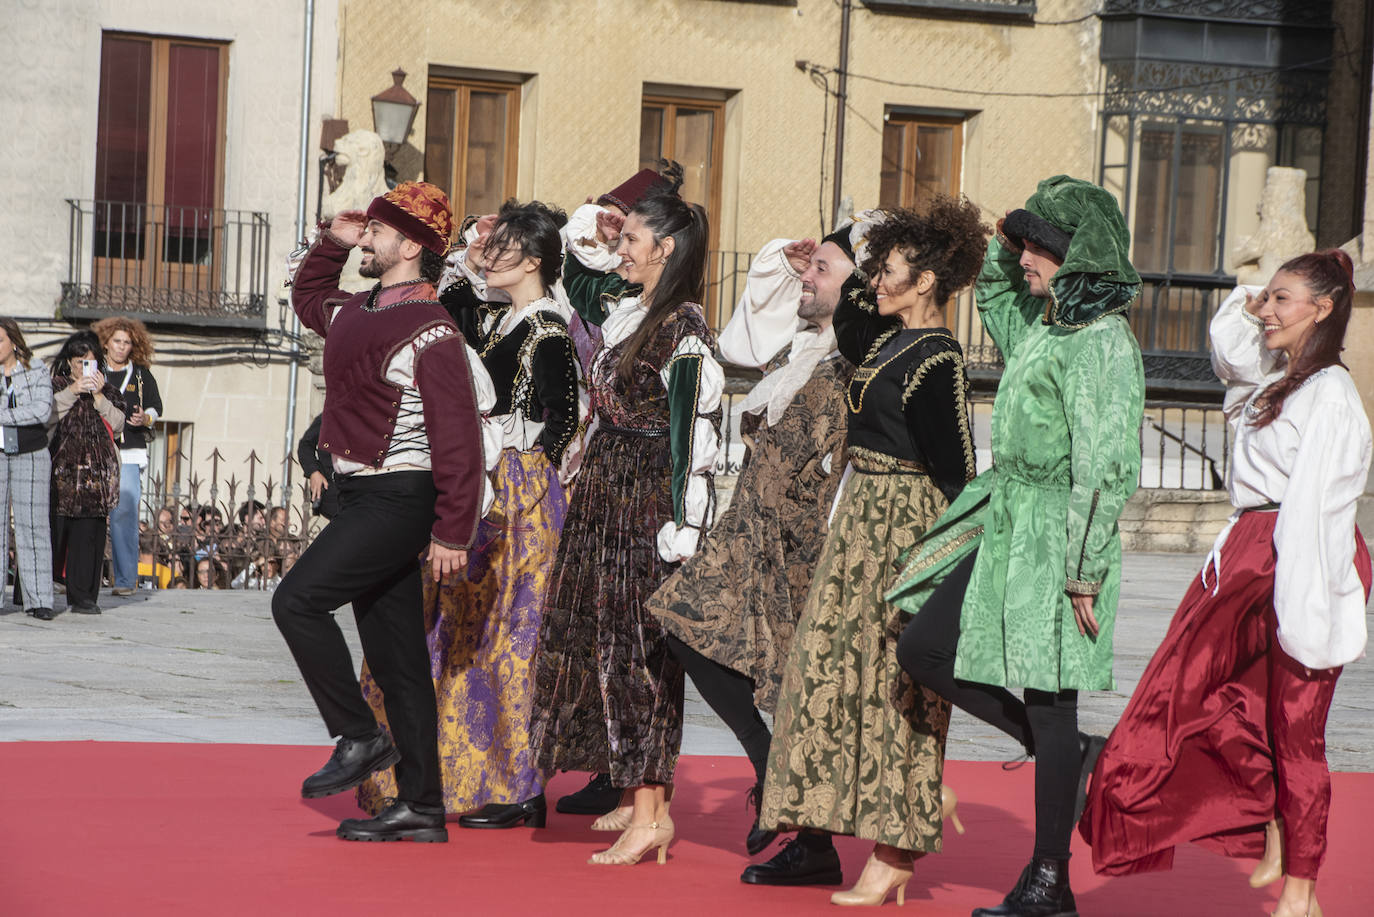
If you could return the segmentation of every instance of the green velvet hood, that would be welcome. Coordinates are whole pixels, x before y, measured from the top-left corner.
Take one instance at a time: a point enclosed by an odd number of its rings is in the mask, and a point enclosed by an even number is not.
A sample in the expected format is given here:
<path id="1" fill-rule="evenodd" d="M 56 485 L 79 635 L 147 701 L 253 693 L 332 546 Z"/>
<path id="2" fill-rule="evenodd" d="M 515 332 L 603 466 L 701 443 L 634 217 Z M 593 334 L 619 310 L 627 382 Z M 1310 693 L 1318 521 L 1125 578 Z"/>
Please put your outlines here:
<path id="1" fill-rule="evenodd" d="M 1057 175 L 1040 182 L 1036 192 L 1026 202 L 1024 208 L 1072 235 L 1064 262 L 1050 283 L 1052 304 L 1046 319 L 1049 324 L 1072 329 L 1083 327 L 1105 316 L 1125 312 L 1139 295 L 1142 281 L 1129 260 L 1130 237 L 1123 215 L 1114 197 L 1098 185 L 1064 175 Z"/>

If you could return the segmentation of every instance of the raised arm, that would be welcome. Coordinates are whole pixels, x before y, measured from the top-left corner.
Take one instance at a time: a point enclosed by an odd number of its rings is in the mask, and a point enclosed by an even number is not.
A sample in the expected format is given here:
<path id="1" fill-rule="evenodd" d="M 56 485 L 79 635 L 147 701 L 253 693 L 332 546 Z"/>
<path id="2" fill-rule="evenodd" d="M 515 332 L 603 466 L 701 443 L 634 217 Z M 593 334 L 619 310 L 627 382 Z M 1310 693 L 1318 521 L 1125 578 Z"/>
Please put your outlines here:
<path id="1" fill-rule="evenodd" d="M 304 325 L 321 336 L 326 336 L 334 309 L 348 301 L 352 294 L 338 288 L 339 279 L 353 245 L 338 238 L 325 223 L 320 224 L 318 236 L 310 246 L 295 273 L 291 288 L 292 307 Z"/>
<path id="2" fill-rule="evenodd" d="M 843 285 L 833 321 L 838 348 L 843 356 L 857 367 L 866 362 L 875 343 L 901 328 L 901 321 L 894 316 L 883 317 L 877 313 L 875 292 L 862 273 L 855 271 Z"/>
<path id="3" fill-rule="evenodd" d="M 1257 389 L 1265 387 L 1278 379 L 1284 372 L 1287 363 L 1281 353 L 1275 354 L 1264 346 L 1262 321 L 1246 308 L 1252 298 L 1262 293 L 1263 287 L 1240 285 L 1224 300 L 1211 321 L 1209 329 L 1212 367 L 1217 376 L 1227 387 L 1223 408 L 1229 420 L 1237 422 L 1241 410 Z"/>
<path id="4" fill-rule="evenodd" d="M 974 286 L 974 294 L 981 321 L 1005 359 L 1009 359 L 1016 347 L 1025 337 L 1029 330 L 1043 315 L 1047 301 L 1031 295 L 1026 286 L 1018 255 L 995 237 L 989 242 L 982 268 Z"/>
<path id="5" fill-rule="evenodd" d="M 735 365 L 761 369 L 788 345 L 803 323 L 798 317 L 802 289 L 800 272 L 787 256 L 787 250 L 794 240 L 776 239 L 764 244 L 751 263 L 740 298 L 717 342 L 722 358 Z"/>

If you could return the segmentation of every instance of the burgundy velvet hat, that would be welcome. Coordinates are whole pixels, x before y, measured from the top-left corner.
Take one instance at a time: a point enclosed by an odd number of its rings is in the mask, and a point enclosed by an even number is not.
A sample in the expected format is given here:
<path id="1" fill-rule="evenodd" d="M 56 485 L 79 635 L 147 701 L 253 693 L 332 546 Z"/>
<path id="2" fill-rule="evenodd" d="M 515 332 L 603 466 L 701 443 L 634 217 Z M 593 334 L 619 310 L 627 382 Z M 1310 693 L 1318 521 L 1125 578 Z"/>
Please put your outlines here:
<path id="1" fill-rule="evenodd" d="M 651 169 L 643 169 L 611 191 L 599 197 L 596 202 L 600 206 L 615 205 L 628 214 L 641 199 L 660 185 L 668 186 L 669 182 L 658 171 Z"/>
<path id="2" fill-rule="evenodd" d="M 396 229 L 408 239 L 441 256 L 446 254 L 449 248 L 452 229 L 452 214 L 448 198 L 441 189 L 429 182 L 407 181 L 373 200 L 367 211 L 367 219 L 377 220 Z"/>

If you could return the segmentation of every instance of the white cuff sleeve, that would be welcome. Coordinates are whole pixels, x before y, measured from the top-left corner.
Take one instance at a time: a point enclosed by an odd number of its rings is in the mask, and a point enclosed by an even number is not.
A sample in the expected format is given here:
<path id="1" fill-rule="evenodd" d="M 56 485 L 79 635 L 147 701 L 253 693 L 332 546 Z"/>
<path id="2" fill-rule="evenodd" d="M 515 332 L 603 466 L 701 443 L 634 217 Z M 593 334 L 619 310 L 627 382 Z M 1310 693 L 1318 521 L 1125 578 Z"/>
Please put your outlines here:
<path id="1" fill-rule="evenodd" d="M 718 338 L 720 353 L 728 363 L 761 369 L 791 342 L 796 332 L 806 324 L 798 318 L 801 292 L 801 278 L 782 252 L 794 240 L 776 239 L 767 243 L 758 253 L 751 264 L 741 296 L 730 319 Z"/>
<path id="2" fill-rule="evenodd" d="M 597 240 L 596 216 L 605 209 L 595 204 L 585 204 L 577 208 L 560 231 L 566 250 L 571 253 L 588 269 L 603 272 L 610 272 L 620 268 L 622 260 L 609 246 Z"/>

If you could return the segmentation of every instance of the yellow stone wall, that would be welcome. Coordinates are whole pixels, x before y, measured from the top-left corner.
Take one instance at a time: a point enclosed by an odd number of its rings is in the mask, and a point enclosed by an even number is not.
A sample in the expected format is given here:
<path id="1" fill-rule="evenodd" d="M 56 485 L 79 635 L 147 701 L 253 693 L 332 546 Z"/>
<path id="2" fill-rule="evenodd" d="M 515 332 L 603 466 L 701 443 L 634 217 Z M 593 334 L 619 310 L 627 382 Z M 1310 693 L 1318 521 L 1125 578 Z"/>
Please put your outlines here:
<path id="1" fill-rule="evenodd" d="M 830 218 L 833 150 L 820 147 L 824 127 L 832 144 L 834 106 L 825 125 L 825 95 L 793 62 L 804 59 L 832 68 L 838 61 L 840 14 L 834 0 L 801 0 L 794 6 L 721 0 L 469 0 L 343 0 L 341 9 L 338 112 L 356 127 L 371 127 L 370 96 L 390 84 L 389 72 L 399 65 L 409 73 L 405 86 L 423 103 L 430 65 L 528 74 L 522 105 L 519 194 L 573 207 L 590 194 L 607 191 L 637 169 L 641 94 L 646 83 L 728 90 L 726 150 L 718 248 L 751 252 L 772 237 L 814 235 Z M 851 78 L 843 189 L 859 209 L 877 203 L 884 107 L 910 106 L 972 113 L 965 129 L 963 189 L 992 216 L 1023 202 L 1041 177 L 1062 172 L 1093 179 L 1095 162 L 1098 20 L 1063 26 L 1030 26 L 872 12 L 856 1 L 852 18 L 850 72 L 918 86 L 891 86 L 869 79 Z M 409 143 L 394 160 L 403 179 L 420 176 L 425 114 L 422 108 Z M 1092 11 L 1091 0 L 1041 0 L 1037 16 L 1045 20 L 1070 19 Z M 983 92 L 1083 93 L 1082 97 L 1038 98 L 994 96 Z"/>

